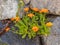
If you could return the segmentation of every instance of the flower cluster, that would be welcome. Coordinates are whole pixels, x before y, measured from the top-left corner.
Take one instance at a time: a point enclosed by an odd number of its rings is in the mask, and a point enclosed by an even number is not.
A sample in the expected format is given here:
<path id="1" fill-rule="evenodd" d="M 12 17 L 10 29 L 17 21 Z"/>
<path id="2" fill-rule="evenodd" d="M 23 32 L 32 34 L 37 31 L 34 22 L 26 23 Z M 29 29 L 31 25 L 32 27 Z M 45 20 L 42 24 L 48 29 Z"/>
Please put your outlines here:
<path id="1" fill-rule="evenodd" d="M 15 21 L 13 20 L 17 21 L 15 25 L 17 28 L 18 26 L 18 30 L 15 31 L 15 33 L 21 35 L 23 39 L 24 38 L 25 38 L 27 35 L 30 39 L 38 35 L 43 35 L 47 36 L 49 33 L 49 31 L 50 27 L 54 24 L 52 22 L 48 22 L 46 17 L 47 13 L 49 13 L 48 9 L 43 9 L 45 8 L 41 9 L 35 8 L 29 8 L 28 7 L 24 8 L 24 10 L 25 14 L 23 16 L 21 20 L 20 19 L 19 17 L 11 18 L 11 21 Z M 9 28 L 8 27 L 8 29 L 9 29 Z"/>

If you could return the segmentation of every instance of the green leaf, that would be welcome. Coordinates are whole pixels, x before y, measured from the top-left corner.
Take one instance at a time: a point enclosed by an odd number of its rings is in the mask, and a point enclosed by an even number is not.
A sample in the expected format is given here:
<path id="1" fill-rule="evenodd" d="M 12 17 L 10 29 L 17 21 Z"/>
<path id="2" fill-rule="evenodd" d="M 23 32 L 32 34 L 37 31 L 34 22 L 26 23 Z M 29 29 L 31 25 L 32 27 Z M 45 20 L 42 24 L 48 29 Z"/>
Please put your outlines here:
<path id="1" fill-rule="evenodd" d="M 22 38 L 25 38 L 26 36 L 26 34 L 22 35 Z"/>
<path id="2" fill-rule="evenodd" d="M 30 40 L 32 38 L 30 33 L 28 31 L 28 36 Z"/>

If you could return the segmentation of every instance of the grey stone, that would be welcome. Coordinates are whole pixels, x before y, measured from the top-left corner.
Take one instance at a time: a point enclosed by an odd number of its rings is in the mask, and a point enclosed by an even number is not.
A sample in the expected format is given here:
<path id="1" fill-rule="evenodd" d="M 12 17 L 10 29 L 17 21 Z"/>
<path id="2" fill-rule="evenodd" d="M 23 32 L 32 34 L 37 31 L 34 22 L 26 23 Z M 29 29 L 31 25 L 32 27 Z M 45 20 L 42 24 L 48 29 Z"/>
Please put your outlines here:
<path id="1" fill-rule="evenodd" d="M 60 17 L 58 17 L 53 21 L 53 25 L 50 31 L 50 35 L 46 36 L 48 37 L 43 37 L 44 41 L 45 44 L 43 45 L 60 45 Z"/>
<path id="2" fill-rule="evenodd" d="M 26 3 L 24 4 L 28 4 L 30 0 L 22 0 Z"/>
<path id="3" fill-rule="evenodd" d="M 18 0 L 0 0 L 0 20 L 5 19 L 11 18 L 16 16 L 16 14 L 18 7 Z"/>
<path id="4" fill-rule="evenodd" d="M 32 39 L 28 39 L 27 37 L 24 39 L 22 39 L 20 35 L 17 35 L 13 33 L 10 31 L 4 34 L 0 37 L 2 41 L 8 43 L 10 45 L 40 45 L 39 41 L 39 37 L 37 36 L 36 38 Z"/>
<path id="5" fill-rule="evenodd" d="M 45 8 L 47 8 L 50 12 L 52 14 L 60 15 L 60 0 L 24 0 L 25 4 L 29 2 L 30 1 L 31 1 L 30 6 L 32 7 L 36 7 L 40 9 Z"/>
<path id="6" fill-rule="evenodd" d="M 8 43 L 4 42 L 1 40 L 0 41 L 0 45 L 10 45 Z"/>

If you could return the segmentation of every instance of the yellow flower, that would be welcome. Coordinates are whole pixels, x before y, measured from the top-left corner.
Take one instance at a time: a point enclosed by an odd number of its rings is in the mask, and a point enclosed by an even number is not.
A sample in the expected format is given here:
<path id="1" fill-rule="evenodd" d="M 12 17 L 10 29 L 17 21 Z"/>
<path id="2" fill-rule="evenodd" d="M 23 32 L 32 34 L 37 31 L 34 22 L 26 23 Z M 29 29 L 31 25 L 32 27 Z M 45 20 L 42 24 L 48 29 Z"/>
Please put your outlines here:
<path id="1" fill-rule="evenodd" d="M 8 26 L 5 30 L 5 32 L 8 32 L 10 29 Z"/>
<path id="2" fill-rule="evenodd" d="M 48 9 L 43 9 L 45 8 L 42 9 L 38 12 L 43 13 L 48 13 L 49 12 Z"/>
<path id="3" fill-rule="evenodd" d="M 32 10 L 36 11 L 36 12 L 40 10 L 37 8 L 32 8 Z"/>
<path id="4" fill-rule="evenodd" d="M 46 23 L 47 28 L 48 27 L 52 27 L 50 26 L 54 25 L 50 22 Z"/>
<path id="5" fill-rule="evenodd" d="M 29 10 L 29 8 L 27 7 L 23 9 L 25 10 L 23 11 L 28 12 Z"/>
<path id="6" fill-rule="evenodd" d="M 19 17 L 15 17 L 15 21 L 19 21 L 21 19 Z"/>
<path id="7" fill-rule="evenodd" d="M 35 33 L 36 32 L 40 29 L 36 26 L 33 26 L 32 29 Z"/>
<path id="8" fill-rule="evenodd" d="M 32 18 L 34 15 L 35 14 L 30 13 L 29 12 L 28 17 Z"/>

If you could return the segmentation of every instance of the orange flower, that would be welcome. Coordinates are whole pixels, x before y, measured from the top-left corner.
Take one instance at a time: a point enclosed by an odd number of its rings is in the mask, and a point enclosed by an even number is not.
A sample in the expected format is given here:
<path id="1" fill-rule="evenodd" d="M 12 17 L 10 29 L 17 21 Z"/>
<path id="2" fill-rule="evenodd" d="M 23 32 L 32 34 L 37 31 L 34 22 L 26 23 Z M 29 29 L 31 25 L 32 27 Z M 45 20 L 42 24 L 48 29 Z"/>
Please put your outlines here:
<path id="1" fill-rule="evenodd" d="M 11 29 L 8 27 L 4 30 L 7 32 Z"/>
<path id="2" fill-rule="evenodd" d="M 47 28 L 48 27 L 52 27 L 50 26 L 54 25 L 50 22 L 46 23 Z"/>
<path id="3" fill-rule="evenodd" d="M 11 21 L 14 21 L 15 19 L 16 18 L 11 18 Z"/>
<path id="4" fill-rule="evenodd" d="M 33 26 L 32 30 L 35 32 L 36 32 L 40 29 L 36 26 Z"/>
<path id="5" fill-rule="evenodd" d="M 38 12 L 43 13 L 48 13 L 48 9 L 43 9 L 45 8 L 42 9 Z"/>
<path id="6" fill-rule="evenodd" d="M 29 12 L 28 17 L 32 18 L 34 15 L 35 14 L 30 13 Z"/>
<path id="7" fill-rule="evenodd" d="M 40 10 L 37 8 L 32 8 L 32 10 L 36 11 L 36 12 Z"/>
<path id="8" fill-rule="evenodd" d="M 18 17 L 14 17 L 16 18 L 11 18 L 11 21 L 15 21 L 13 20 L 18 21 L 21 19 Z"/>
<path id="9" fill-rule="evenodd" d="M 23 9 L 25 10 L 23 11 L 28 12 L 29 10 L 29 8 L 27 7 Z"/>
<path id="10" fill-rule="evenodd" d="M 19 21 L 21 19 L 19 17 L 15 17 L 15 21 Z"/>

